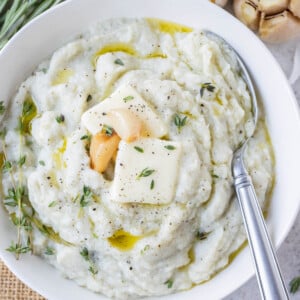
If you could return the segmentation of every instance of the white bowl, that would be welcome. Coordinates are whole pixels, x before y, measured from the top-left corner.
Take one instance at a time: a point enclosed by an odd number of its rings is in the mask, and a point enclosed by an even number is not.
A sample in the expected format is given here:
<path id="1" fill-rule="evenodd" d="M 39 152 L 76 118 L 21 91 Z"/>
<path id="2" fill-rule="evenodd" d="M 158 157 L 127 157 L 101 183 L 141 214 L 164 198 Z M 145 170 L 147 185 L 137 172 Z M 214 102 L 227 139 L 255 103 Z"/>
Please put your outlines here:
<path id="1" fill-rule="evenodd" d="M 275 150 L 276 160 L 276 182 L 269 212 L 268 223 L 271 227 L 273 240 L 278 247 L 287 235 L 299 210 L 300 196 L 298 169 L 300 165 L 300 123 L 298 107 L 291 89 L 282 71 L 270 53 L 259 39 L 236 19 L 221 9 L 205 0 L 125 0 L 73 0 L 64 3 L 38 17 L 22 29 L 8 44 L 0 53 L 0 99 L 7 101 L 16 91 L 19 85 L 35 68 L 42 61 L 49 56 L 58 48 L 86 29 L 94 22 L 113 17 L 153 17 L 165 19 L 184 24 L 197 28 L 207 28 L 223 36 L 240 54 L 246 63 L 255 82 L 257 90 L 264 105 L 267 121 Z M 62 277 L 55 269 L 38 257 L 28 255 L 24 256 L 18 261 L 9 253 L 5 250 L 14 238 L 15 233 L 2 206 L 0 212 L 0 255 L 8 267 L 25 283 L 48 299 L 95 299 L 99 300 L 106 298 L 91 292 Z M 211 280 L 188 291 L 164 297 L 161 299 L 220 299 L 239 287 L 254 274 L 249 248 L 245 248 L 230 265 Z"/>

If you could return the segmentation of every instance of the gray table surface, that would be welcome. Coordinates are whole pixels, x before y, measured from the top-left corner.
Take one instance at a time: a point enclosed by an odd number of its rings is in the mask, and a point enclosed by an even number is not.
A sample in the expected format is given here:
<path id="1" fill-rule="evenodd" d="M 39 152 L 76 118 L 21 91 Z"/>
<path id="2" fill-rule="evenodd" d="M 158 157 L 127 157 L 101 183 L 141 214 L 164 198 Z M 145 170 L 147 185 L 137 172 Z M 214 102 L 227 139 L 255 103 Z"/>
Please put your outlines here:
<path id="1" fill-rule="evenodd" d="M 300 276 L 300 214 L 299 212 L 296 221 L 293 227 L 282 245 L 277 252 L 280 266 L 281 266 L 284 278 L 287 285 L 295 276 Z M 296 43 L 300 43 L 300 40 L 279 45 L 267 45 L 269 49 L 273 54 L 281 66 L 287 77 L 289 77 L 292 69 L 293 63 L 294 51 L 296 47 Z M 247 283 L 227 297 L 223 300 L 259 300 L 260 298 L 257 282 L 254 277 L 247 282 Z M 300 77 L 292 86 L 296 96 L 299 106 L 300 104 Z M 300 290 L 295 294 L 290 296 L 290 300 L 300 300 Z"/>

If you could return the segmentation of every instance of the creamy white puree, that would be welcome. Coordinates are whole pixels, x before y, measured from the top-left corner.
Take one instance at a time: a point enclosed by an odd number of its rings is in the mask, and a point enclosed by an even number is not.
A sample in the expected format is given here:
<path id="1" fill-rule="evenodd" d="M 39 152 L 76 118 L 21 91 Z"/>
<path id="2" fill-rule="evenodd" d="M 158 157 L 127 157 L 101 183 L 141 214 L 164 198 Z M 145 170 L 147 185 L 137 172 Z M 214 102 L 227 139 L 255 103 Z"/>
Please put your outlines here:
<path id="1" fill-rule="evenodd" d="M 29 221 L 33 227 L 30 247 L 69 278 L 93 291 L 121 299 L 132 299 L 136 297 L 168 294 L 187 289 L 206 280 L 228 264 L 230 254 L 239 249 L 246 239 L 239 208 L 233 193 L 230 165 L 233 151 L 252 129 L 251 101 L 245 84 L 225 58 L 219 46 L 197 30 L 189 32 L 187 28 L 153 21 L 116 19 L 104 22 L 93 27 L 90 32 L 56 51 L 49 61 L 42 63 L 34 74 L 22 84 L 7 110 L 3 125 L 7 130 L 2 149 L 5 153 L 7 161 L 12 162 L 12 170 L 3 172 L 2 183 L 4 196 L 15 186 L 25 186 L 28 193 L 28 198 L 35 212 Z M 89 155 L 86 149 L 89 132 L 82 123 L 82 115 L 117 90 L 127 85 L 135 89 L 166 128 L 167 134 L 155 147 L 168 141 L 180 149 L 176 157 L 156 166 L 157 172 L 162 165 L 161 173 L 153 173 L 154 188 L 164 192 L 164 183 L 168 182 L 167 201 L 155 203 L 159 193 L 149 202 L 139 199 L 139 187 L 135 187 L 136 178 L 128 179 L 126 171 L 116 171 L 118 178 L 112 179 L 115 167 L 112 162 L 103 176 L 91 168 Z M 246 152 L 246 163 L 253 180 L 260 203 L 265 208 L 272 185 L 274 175 L 271 145 L 264 122 L 260 120 L 255 136 L 251 141 Z M 38 113 L 32 120 L 27 133 L 21 135 L 17 129 L 24 101 L 32 97 Z M 139 159 L 144 153 L 133 152 L 122 142 L 122 158 L 139 156 L 138 161 L 130 165 L 142 170 L 147 167 L 151 159 L 157 163 L 164 154 Z M 125 191 L 119 202 L 111 198 L 125 181 L 129 181 L 131 190 Z M 150 197 L 151 175 L 138 181 L 148 180 L 141 198 Z M 18 207 L 5 205 L 12 217 L 20 216 Z M 184 125 L 180 128 L 174 124 L 176 114 L 182 119 L 186 117 Z M 21 227 L 22 244 L 26 246 L 28 233 Z M 16 162 L 23 156 L 27 157 L 21 167 Z"/>

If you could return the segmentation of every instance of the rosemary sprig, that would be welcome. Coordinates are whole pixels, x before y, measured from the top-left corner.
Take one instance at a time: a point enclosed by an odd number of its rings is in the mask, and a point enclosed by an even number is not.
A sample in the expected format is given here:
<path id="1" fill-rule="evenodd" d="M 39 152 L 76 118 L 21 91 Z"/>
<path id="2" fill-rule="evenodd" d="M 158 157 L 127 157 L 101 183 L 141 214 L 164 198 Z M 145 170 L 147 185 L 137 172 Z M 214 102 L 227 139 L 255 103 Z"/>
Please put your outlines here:
<path id="1" fill-rule="evenodd" d="M 28 22 L 52 6 L 53 6 L 65 0 L 6 0 L 2 0 L 0 3 L 0 50 L 17 31 Z"/>

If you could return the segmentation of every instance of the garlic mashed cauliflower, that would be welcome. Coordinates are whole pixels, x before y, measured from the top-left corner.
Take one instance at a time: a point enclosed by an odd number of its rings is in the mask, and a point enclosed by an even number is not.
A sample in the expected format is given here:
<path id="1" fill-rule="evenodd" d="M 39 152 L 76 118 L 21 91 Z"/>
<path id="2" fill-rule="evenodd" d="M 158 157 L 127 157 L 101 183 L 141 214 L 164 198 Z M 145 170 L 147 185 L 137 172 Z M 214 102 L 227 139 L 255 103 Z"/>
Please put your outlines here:
<path id="1" fill-rule="evenodd" d="M 1 148 L 3 202 L 18 233 L 16 240 L 7 248 L 17 256 L 29 252 L 42 256 L 66 276 L 89 289 L 113 298 L 128 299 L 169 294 L 188 289 L 209 279 L 228 264 L 233 254 L 240 249 L 246 239 L 240 211 L 232 189 L 231 162 L 233 151 L 252 132 L 251 100 L 244 81 L 230 64 L 217 43 L 210 40 L 200 31 L 162 21 L 150 19 L 114 19 L 97 24 L 86 34 L 56 51 L 50 59 L 42 64 L 22 85 L 6 110 L 1 132 Z M 274 177 L 272 149 L 265 122 L 261 119 L 246 152 L 245 161 L 262 207 L 266 207 Z"/>

